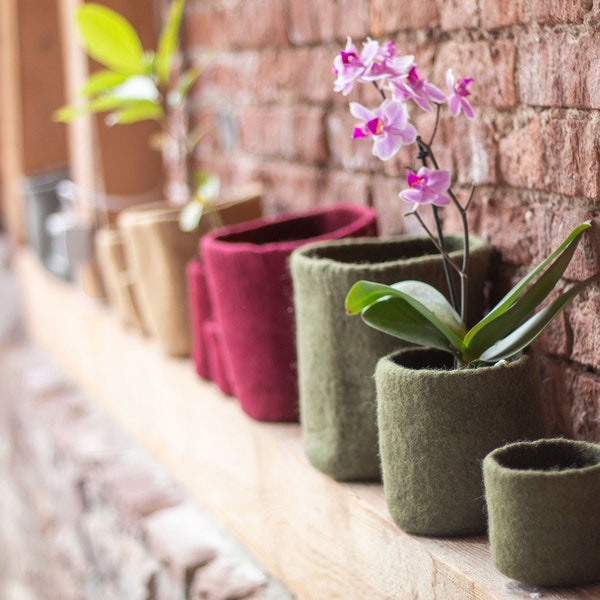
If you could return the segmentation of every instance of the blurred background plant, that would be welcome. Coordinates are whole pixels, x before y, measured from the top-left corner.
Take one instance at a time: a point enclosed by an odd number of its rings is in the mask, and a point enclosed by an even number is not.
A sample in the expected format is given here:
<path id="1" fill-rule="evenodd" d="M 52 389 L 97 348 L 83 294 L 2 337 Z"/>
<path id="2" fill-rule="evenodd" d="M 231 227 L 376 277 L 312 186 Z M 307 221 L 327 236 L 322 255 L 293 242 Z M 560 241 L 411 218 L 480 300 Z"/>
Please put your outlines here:
<path id="1" fill-rule="evenodd" d="M 194 162 L 194 150 L 206 131 L 201 128 L 190 130 L 185 103 L 187 96 L 203 70 L 195 66 L 183 69 L 179 56 L 179 33 L 185 0 L 174 0 L 170 6 L 165 25 L 159 37 L 156 50 L 145 50 L 138 34 L 130 22 L 117 12 L 99 4 L 87 3 L 78 8 L 75 16 L 78 33 L 88 55 L 104 67 L 90 76 L 79 91 L 80 102 L 59 109 L 54 115 L 56 121 L 69 122 L 81 114 L 106 113 L 106 125 L 129 124 L 147 120 L 157 121 L 161 131 L 149 141 L 151 146 L 165 153 L 175 150 L 179 160 L 185 167 L 186 184 L 169 193 L 168 200 L 175 205 L 181 205 L 180 226 L 183 231 L 193 231 L 200 222 L 206 203 L 216 200 L 220 190 L 220 181 L 216 175 L 196 168 Z"/>

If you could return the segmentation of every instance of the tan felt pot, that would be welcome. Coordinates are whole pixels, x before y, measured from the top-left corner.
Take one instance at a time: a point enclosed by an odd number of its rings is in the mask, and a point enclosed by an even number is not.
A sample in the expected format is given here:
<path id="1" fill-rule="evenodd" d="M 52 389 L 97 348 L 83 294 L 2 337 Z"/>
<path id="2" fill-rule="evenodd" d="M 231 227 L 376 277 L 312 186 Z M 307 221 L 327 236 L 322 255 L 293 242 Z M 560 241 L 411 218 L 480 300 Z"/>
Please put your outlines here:
<path id="1" fill-rule="evenodd" d="M 118 223 L 124 237 L 126 259 L 130 267 L 136 295 L 144 321 L 166 354 L 177 356 L 189 356 L 191 352 L 191 332 L 186 275 L 186 264 L 197 254 L 199 241 L 203 234 L 214 226 L 234 224 L 259 217 L 261 213 L 261 186 L 253 185 L 236 191 L 229 198 L 218 205 L 218 213 L 206 210 L 198 229 L 192 232 L 184 232 L 180 230 L 178 221 L 180 208 L 174 208 L 165 203 L 155 203 L 127 209 L 120 214 Z"/>
<path id="2" fill-rule="evenodd" d="M 135 292 L 131 274 L 126 259 L 123 235 L 119 229 L 106 228 L 97 231 L 95 238 L 95 248 L 101 277 L 109 302 L 115 309 L 120 322 L 125 326 L 131 326 L 147 334 L 147 327 L 143 320 Z"/>

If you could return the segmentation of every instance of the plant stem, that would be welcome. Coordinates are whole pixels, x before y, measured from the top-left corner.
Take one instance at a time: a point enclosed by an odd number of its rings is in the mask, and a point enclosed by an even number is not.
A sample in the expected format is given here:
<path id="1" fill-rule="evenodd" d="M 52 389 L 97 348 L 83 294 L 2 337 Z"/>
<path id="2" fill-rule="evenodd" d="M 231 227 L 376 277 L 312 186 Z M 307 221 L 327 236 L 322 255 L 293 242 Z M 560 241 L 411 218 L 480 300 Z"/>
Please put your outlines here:
<path id="1" fill-rule="evenodd" d="M 442 259 L 444 271 L 451 303 L 455 310 L 459 309 L 453 280 L 451 275 L 450 268 L 451 261 L 446 249 L 446 246 L 438 210 L 436 206 L 432 205 L 433 216 L 435 221 L 438 244 L 438 248 L 442 254 Z M 440 169 L 431 151 L 429 144 L 425 143 L 419 135 L 416 140 L 419 150 L 417 156 L 421 161 L 423 166 L 427 168 L 427 161 L 430 157 L 435 168 Z M 424 223 L 419 219 L 422 225 Z"/>

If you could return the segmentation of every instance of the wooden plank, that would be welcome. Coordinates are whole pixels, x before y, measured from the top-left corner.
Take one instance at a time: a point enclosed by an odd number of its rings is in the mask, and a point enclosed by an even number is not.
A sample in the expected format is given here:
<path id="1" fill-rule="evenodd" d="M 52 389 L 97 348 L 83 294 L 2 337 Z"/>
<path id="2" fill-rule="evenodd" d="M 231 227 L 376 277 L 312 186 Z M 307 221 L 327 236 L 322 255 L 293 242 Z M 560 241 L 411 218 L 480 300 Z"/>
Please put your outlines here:
<path id="1" fill-rule="evenodd" d="M 419 538 L 403 533 L 391 522 L 380 485 L 340 484 L 313 469 L 304 456 L 299 425 L 257 423 L 244 416 L 234 399 L 223 397 L 212 384 L 203 383 L 196 376 L 189 361 L 165 357 L 154 342 L 120 327 L 108 309 L 45 273 L 26 250 L 16 258 L 23 293 L 25 320 L 29 332 L 125 430 L 145 446 L 206 506 L 244 542 L 269 571 L 301 599 L 371 600 L 397 598 L 436 598 L 445 600 L 492 599 L 509 600 L 542 597 L 546 600 L 600 600 L 600 585 L 576 590 L 534 590 L 507 579 L 493 568 L 486 538 L 450 539 Z"/>

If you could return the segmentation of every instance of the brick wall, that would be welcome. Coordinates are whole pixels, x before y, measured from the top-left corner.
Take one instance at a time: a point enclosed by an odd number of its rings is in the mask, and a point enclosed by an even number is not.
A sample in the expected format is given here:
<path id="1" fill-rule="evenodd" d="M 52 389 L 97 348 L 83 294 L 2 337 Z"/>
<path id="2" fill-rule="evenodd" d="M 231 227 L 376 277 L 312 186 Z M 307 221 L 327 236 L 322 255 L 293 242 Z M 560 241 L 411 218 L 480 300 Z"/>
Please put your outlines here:
<path id="1" fill-rule="evenodd" d="M 445 150 L 436 147 L 443 166 L 452 170 L 464 194 L 474 182 L 478 187 L 470 218 L 472 230 L 486 237 L 495 248 L 492 296 L 500 294 L 523 270 L 546 255 L 574 225 L 592 216 L 598 226 L 587 235 L 563 284 L 591 273 L 600 264 L 599 169 L 600 91 L 600 2 L 589 0 L 188 0 L 185 25 L 186 52 L 191 61 L 203 61 L 206 51 L 216 51 L 190 105 L 195 119 L 214 127 L 199 148 L 198 159 L 232 181 L 257 178 L 266 182 L 268 210 L 300 209 L 342 200 L 377 206 L 383 232 L 417 231 L 414 221 L 403 221 L 401 202 L 396 198 L 405 177 L 401 168 L 411 155 L 384 165 L 370 155 L 370 144 L 349 139 L 353 120 L 348 114 L 347 99 L 332 93 L 331 61 L 350 35 L 359 43 L 367 36 L 395 40 L 404 51 L 415 55 L 421 72 L 444 90 L 444 71 L 451 65 L 462 76 L 471 76 L 475 121 L 442 117 L 439 138 Z M 579 296 L 536 345 L 541 350 L 548 411 L 553 431 L 600 441 L 600 291 L 596 285 Z"/>

